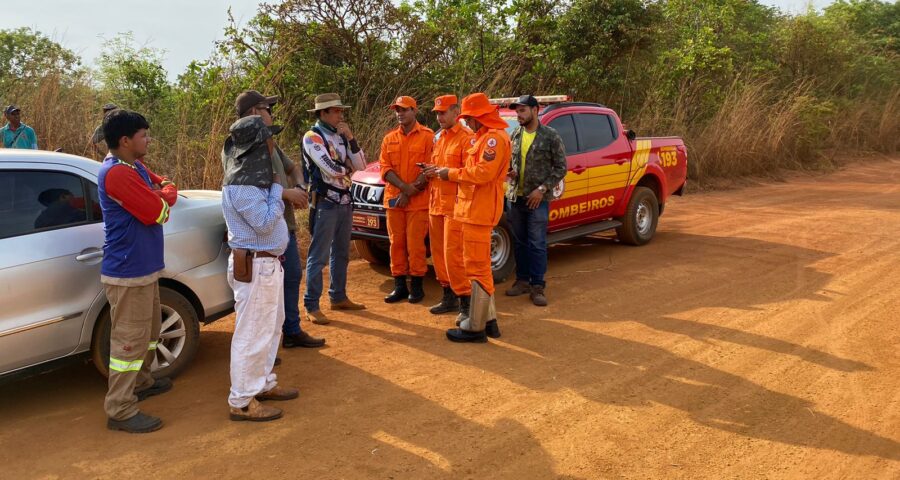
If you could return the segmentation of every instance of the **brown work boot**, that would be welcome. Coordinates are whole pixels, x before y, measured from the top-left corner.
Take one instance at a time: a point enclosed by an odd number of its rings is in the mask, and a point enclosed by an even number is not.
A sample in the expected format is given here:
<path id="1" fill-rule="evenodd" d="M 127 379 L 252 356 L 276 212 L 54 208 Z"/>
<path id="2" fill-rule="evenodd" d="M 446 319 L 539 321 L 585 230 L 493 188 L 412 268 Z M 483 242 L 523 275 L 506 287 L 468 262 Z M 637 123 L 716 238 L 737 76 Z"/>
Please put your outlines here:
<path id="1" fill-rule="evenodd" d="M 544 292 L 545 287 L 540 285 L 532 285 L 531 288 L 531 292 L 530 296 L 532 303 L 536 306 L 547 306 L 548 302 Z"/>
<path id="2" fill-rule="evenodd" d="M 262 401 L 269 400 L 282 401 L 294 399 L 299 396 L 299 389 L 293 388 L 276 386 L 274 388 L 256 395 L 256 400 Z"/>
<path id="3" fill-rule="evenodd" d="M 331 310 L 365 310 L 366 308 L 365 304 L 355 303 L 348 298 L 338 302 L 332 302 L 330 306 Z"/>
<path id="4" fill-rule="evenodd" d="M 524 280 L 516 280 L 512 287 L 505 292 L 505 296 L 518 296 L 532 292 L 528 281 Z"/>
<path id="5" fill-rule="evenodd" d="M 281 409 L 261 404 L 257 399 L 251 399 L 250 403 L 246 407 L 240 408 L 230 407 L 230 419 L 233 421 L 246 421 L 261 422 L 274 420 L 282 417 L 283 413 Z"/>
<path id="6" fill-rule="evenodd" d="M 306 311 L 306 320 L 319 325 L 326 325 L 330 323 L 330 321 L 325 314 L 320 310 L 316 310 L 318 311 L 312 312 Z"/>

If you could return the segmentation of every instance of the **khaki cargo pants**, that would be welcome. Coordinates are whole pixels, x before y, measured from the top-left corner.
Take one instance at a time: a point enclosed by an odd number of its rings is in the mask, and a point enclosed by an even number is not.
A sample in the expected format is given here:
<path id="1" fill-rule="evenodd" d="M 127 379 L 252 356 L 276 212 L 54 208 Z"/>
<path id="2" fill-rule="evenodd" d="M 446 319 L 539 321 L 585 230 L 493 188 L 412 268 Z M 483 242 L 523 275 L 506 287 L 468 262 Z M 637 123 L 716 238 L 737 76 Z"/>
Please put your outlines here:
<path id="1" fill-rule="evenodd" d="M 161 326 L 161 314 L 158 283 L 155 281 L 145 286 L 121 286 L 104 284 L 107 297 L 110 303 L 111 325 L 108 390 L 104 405 L 108 417 L 114 420 L 124 420 L 130 418 L 138 413 L 137 398 L 134 392 L 143 390 L 152 386 L 154 381 L 150 374 L 150 370 L 155 354 Z"/>

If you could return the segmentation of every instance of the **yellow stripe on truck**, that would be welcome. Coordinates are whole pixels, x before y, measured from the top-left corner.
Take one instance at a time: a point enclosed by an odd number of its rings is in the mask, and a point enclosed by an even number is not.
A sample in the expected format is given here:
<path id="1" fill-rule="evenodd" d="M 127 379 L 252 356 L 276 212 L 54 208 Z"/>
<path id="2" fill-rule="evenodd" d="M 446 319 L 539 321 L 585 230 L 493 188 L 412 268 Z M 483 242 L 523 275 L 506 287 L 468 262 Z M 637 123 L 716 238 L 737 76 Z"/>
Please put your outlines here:
<path id="1" fill-rule="evenodd" d="M 649 161 L 652 145 L 651 140 L 638 140 L 631 162 L 626 162 L 620 165 L 614 164 L 592 167 L 579 174 L 570 171 L 564 178 L 565 190 L 560 200 L 611 190 L 627 186 L 635 185 L 643 176 Z"/>

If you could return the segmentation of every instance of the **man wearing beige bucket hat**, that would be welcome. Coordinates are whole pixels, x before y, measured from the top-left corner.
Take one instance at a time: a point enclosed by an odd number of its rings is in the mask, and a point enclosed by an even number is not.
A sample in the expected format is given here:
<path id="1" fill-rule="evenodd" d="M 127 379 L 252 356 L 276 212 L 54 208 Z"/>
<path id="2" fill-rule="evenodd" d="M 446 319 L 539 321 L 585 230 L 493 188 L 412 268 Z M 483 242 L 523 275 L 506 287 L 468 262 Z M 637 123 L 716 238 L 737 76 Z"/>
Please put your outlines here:
<path id="1" fill-rule="evenodd" d="M 317 122 L 304 136 L 302 143 L 304 163 L 304 172 L 310 193 L 310 220 L 311 241 L 308 252 L 307 265 L 307 282 L 304 301 L 307 319 L 317 324 L 326 324 L 330 322 L 320 308 L 319 302 L 323 287 L 323 270 L 326 264 L 330 264 L 330 283 L 329 294 L 332 310 L 360 310 L 366 307 L 352 301 L 347 297 L 346 287 L 352 224 L 351 177 L 355 171 L 363 170 L 366 165 L 365 156 L 344 117 L 344 111 L 351 106 L 343 104 L 338 94 L 327 93 L 316 96 L 314 109 L 307 110 L 316 114 Z"/>

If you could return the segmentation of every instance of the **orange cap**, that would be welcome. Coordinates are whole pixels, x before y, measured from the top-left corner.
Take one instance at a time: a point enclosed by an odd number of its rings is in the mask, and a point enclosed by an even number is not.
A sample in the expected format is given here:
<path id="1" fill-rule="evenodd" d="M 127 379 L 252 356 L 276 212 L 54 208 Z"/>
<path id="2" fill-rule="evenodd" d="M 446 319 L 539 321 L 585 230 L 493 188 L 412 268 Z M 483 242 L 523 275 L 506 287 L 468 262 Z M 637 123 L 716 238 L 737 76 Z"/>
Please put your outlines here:
<path id="1" fill-rule="evenodd" d="M 401 96 L 396 98 L 395 102 L 388 107 L 391 109 L 395 109 L 396 107 L 409 108 L 416 108 L 417 104 L 415 99 L 409 96 Z"/>
<path id="2" fill-rule="evenodd" d="M 458 99 L 456 95 L 444 95 L 436 98 L 434 104 L 433 112 L 442 112 L 446 111 L 453 105 L 458 104 Z"/>

